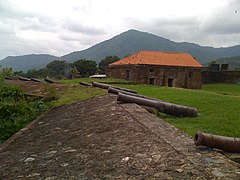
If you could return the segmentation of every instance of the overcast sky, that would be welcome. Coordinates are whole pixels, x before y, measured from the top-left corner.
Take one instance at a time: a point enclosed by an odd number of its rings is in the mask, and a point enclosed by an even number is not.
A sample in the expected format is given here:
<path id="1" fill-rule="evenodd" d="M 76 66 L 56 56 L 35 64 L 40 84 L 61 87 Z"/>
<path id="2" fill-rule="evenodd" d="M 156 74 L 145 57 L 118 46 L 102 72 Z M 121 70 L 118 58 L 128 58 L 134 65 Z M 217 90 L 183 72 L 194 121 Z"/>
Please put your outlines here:
<path id="1" fill-rule="evenodd" d="M 73 51 L 77 51 L 85 49 L 130 29 L 134 29 L 151 33 L 178 42 L 191 42 L 206 46 L 223 47 L 240 44 L 240 0 L 117 0 L 20 0 L 0 0 L 0 59 L 13 55 L 35 54 L 44 53 L 60 56 Z"/>

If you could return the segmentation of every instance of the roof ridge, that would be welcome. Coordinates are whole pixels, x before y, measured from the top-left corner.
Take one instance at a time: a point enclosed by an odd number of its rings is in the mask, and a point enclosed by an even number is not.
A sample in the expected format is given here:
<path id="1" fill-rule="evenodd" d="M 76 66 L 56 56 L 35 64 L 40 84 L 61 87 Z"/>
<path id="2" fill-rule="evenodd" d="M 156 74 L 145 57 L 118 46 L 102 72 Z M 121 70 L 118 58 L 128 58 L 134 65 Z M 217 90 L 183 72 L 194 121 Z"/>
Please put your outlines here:
<path id="1" fill-rule="evenodd" d="M 172 52 L 149 51 L 142 50 L 141 50 L 137 52 L 120 60 L 113 63 L 110 65 L 115 65 L 134 64 L 143 64 L 156 65 L 175 66 L 179 66 L 198 67 L 202 67 L 202 65 L 193 57 L 188 53 Z"/>

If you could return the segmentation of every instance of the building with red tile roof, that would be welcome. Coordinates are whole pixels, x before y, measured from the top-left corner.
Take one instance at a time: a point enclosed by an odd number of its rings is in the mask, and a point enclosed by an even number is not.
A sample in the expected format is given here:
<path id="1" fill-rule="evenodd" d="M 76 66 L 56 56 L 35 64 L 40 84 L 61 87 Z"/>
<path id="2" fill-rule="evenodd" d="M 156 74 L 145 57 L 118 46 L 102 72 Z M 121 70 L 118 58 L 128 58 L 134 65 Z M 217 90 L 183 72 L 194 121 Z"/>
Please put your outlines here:
<path id="1" fill-rule="evenodd" d="M 201 71 L 203 67 L 197 60 L 187 53 L 164 52 L 152 51 L 140 51 L 136 53 L 124 58 L 109 65 L 107 71 L 107 76 L 117 78 L 133 80 L 141 84 L 150 84 L 154 85 L 174 87 L 191 88 L 201 88 Z"/>

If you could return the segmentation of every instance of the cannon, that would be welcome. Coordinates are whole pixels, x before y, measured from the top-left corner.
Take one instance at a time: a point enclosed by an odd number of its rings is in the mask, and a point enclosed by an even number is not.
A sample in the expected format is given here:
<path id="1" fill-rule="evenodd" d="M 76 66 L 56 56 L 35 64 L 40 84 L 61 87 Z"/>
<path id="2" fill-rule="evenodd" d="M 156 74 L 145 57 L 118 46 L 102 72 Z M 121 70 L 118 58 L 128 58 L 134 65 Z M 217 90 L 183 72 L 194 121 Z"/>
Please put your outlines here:
<path id="1" fill-rule="evenodd" d="M 107 89 L 112 85 L 102 83 L 94 82 L 92 82 L 92 86 L 95 87 L 104 88 L 102 89 Z"/>
<path id="2" fill-rule="evenodd" d="M 27 78 L 19 76 L 19 78 L 18 79 L 22 81 L 31 81 L 31 79 L 29 78 Z"/>
<path id="3" fill-rule="evenodd" d="M 175 116 L 182 117 L 196 117 L 198 113 L 197 114 L 197 109 L 195 108 L 188 107 L 175 104 L 161 101 L 157 100 L 148 99 L 140 97 L 129 95 L 119 92 L 117 97 L 117 101 L 120 101 L 130 103 L 135 103 L 139 105 L 142 105 L 156 108 L 158 111 L 163 113 Z"/>
<path id="4" fill-rule="evenodd" d="M 93 85 L 83 82 L 79 82 L 80 85 L 88 87 L 91 87 Z"/>
<path id="5" fill-rule="evenodd" d="M 59 82 L 52 79 L 46 78 L 44 80 L 49 83 L 54 83 L 61 84 Z"/>
<path id="6" fill-rule="evenodd" d="M 111 93 L 116 94 L 121 93 L 134 96 L 148 99 L 157 100 L 159 100 L 154 98 L 149 97 L 134 93 L 128 92 L 130 91 L 125 91 L 124 88 L 118 89 L 114 87 L 109 87 L 108 89 L 108 93 Z"/>
<path id="7" fill-rule="evenodd" d="M 209 147 L 223 150 L 227 152 L 238 153 L 240 153 L 240 138 L 229 137 L 217 135 L 209 134 L 207 133 L 197 132 L 194 138 L 194 142 L 197 146 L 201 145 Z"/>
<path id="8" fill-rule="evenodd" d="M 109 89 L 110 87 L 116 89 L 123 91 L 129 92 L 132 93 L 137 94 L 137 91 L 125 88 L 122 88 L 114 86 L 107 84 L 95 82 L 92 82 L 93 87 L 97 87 L 105 89 Z"/>
<path id="9" fill-rule="evenodd" d="M 35 82 L 44 83 L 44 81 L 40 80 L 41 79 L 31 78 L 31 80 Z"/>
<path id="10" fill-rule="evenodd" d="M 8 80 L 13 80 L 14 78 L 10 76 L 5 76 L 5 79 Z"/>

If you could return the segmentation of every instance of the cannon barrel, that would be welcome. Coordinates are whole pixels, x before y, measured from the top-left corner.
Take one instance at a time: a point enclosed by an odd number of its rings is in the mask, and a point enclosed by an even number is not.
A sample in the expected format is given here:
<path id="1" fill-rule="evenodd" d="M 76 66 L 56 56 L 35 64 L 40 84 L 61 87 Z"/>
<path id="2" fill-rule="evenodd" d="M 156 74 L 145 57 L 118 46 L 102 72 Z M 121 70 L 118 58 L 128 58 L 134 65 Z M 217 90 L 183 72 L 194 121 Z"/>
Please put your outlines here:
<path id="1" fill-rule="evenodd" d="M 91 87 L 92 85 L 88 83 L 83 82 L 79 82 L 80 85 L 88 87 Z"/>
<path id="2" fill-rule="evenodd" d="M 139 94 L 133 93 L 126 91 L 123 89 L 118 89 L 114 87 L 109 87 L 108 89 L 108 93 L 111 93 L 116 94 L 121 93 L 134 96 L 153 100 L 159 100 L 157 99 L 145 96 Z"/>
<path id="3" fill-rule="evenodd" d="M 208 133 L 197 132 L 194 138 L 194 141 L 197 146 L 201 145 L 209 147 L 223 150 L 228 152 L 239 153 L 240 153 L 240 138 L 229 137 L 217 135 L 207 134 Z"/>
<path id="4" fill-rule="evenodd" d="M 22 81 L 31 81 L 31 79 L 29 78 L 21 77 L 21 75 L 18 79 Z"/>
<path id="5" fill-rule="evenodd" d="M 33 78 L 30 79 L 35 82 L 44 83 L 44 81 L 39 79 Z"/>
<path id="6" fill-rule="evenodd" d="M 127 94 L 133 95 L 137 95 L 137 91 L 131 90 L 132 89 L 123 88 L 112 86 L 111 85 L 108 89 L 108 93 L 118 94 L 120 92 Z"/>
<path id="7" fill-rule="evenodd" d="M 171 103 L 160 101 L 138 97 L 130 95 L 129 95 L 119 92 L 118 94 L 117 101 L 121 101 L 129 103 L 135 103 L 139 105 L 142 105 L 156 108 L 158 111 L 163 113 L 175 116 L 177 116 L 182 117 L 180 116 L 187 117 L 195 117 L 197 116 L 197 112 L 196 108 L 193 108 L 179 105 Z"/>
<path id="8" fill-rule="evenodd" d="M 94 82 L 92 82 L 92 86 L 95 87 L 104 88 L 102 89 L 107 89 L 112 85 L 102 83 Z"/>
<path id="9" fill-rule="evenodd" d="M 125 88 L 122 88 L 114 86 L 107 84 L 95 82 L 92 82 L 93 87 L 97 87 L 105 89 L 109 89 L 110 87 L 116 89 L 123 91 L 129 92 L 132 93 L 137 94 L 137 91 Z"/>
<path id="10" fill-rule="evenodd" d="M 13 77 L 9 76 L 5 76 L 5 79 L 8 80 L 13 80 Z"/>
<path id="11" fill-rule="evenodd" d="M 57 81 L 53 80 L 54 79 L 45 78 L 44 80 L 49 83 L 56 83 L 61 84 Z"/>

